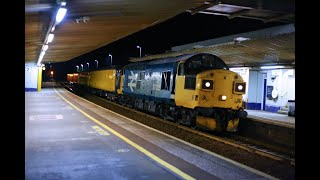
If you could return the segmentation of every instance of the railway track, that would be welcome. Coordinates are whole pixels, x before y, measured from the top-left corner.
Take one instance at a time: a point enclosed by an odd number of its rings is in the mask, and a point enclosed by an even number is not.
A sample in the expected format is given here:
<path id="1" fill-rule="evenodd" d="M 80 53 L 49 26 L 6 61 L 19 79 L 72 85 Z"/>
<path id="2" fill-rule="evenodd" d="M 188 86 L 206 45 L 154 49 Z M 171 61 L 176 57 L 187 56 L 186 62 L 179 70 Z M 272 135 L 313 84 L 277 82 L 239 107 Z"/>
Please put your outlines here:
<path id="1" fill-rule="evenodd" d="M 88 100 L 92 102 L 100 105 L 105 104 L 109 107 L 103 106 L 104 107 L 112 110 L 117 109 L 124 109 L 132 114 L 137 114 L 138 119 L 133 118 L 127 114 L 122 111 L 116 112 L 135 120 L 139 120 L 140 124 L 142 117 L 149 120 L 142 123 L 159 130 L 174 136 L 174 132 L 172 135 L 172 131 L 179 132 L 179 134 L 175 136 L 177 137 L 188 142 L 213 152 L 215 151 L 213 147 L 208 147 L 201 145 L 201 141 L 205 141 L 209 143 L 206 144 L 213 144 L 220 143 L 232 147 L 235 151 L 240 149 L 247 152 L 252 155 L 260 156 L 283 164 L 289 168 L 294 168 L 295 164 L 295 159 L 292 155 L 289 149 L 286 154 L 275 151 L 274 149 L 266 148 L 264 147 L 273 147 L 268 145 L 262 146 L 254 142 L 255 140 L 250 140 L 250 137 L 242 137 L 235 134 L 214 134 L 193 129 L 158 117 L 139 111 L 126 107 L 97 96 L 91 94 L 87 94 L 81 91 L 81 96 Z M 173 129 L 171 132 L 168 128 L 157 128 L 152 124 L 164 124 L 161 127 L 165 126 Z M 64 87 L 70 91 L 79 95 L 78 90 L 73 89 L 64 85 Z M 186 135 L 192 136 L 200 140 L 192 140 L 196 142 L 193 142 L 188 138 L 186 138 Z M 158 123 L 149 123 L 150 119 Z M 254 164 L 254 162 L 251 162 L 247 164 Z M 261 142 L 258 143 L 261 144 Z"/>

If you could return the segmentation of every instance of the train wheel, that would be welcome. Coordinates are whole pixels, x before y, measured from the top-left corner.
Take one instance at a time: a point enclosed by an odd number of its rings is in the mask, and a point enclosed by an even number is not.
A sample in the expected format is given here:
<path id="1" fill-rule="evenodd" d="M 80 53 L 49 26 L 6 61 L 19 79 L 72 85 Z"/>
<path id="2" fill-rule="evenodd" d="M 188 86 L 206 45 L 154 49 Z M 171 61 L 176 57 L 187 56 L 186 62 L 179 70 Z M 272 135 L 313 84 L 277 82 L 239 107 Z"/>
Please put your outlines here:
<path id="1" fill-rule="evenodd" d="M 196 118 L 194 118 L 191 123 L 191 126 L 190 127 L 195 130 L 199 129 L 198 128 L 196 124 Z"/>
<path id="2" fill-rule="evenodd" d="M 197 114 L 198 114 L 196 110 L 194 110 L 194 112 L 193 110 L 191 114 L 192 116 L 192 117 L 190 125 L 191 128 L 197 130 L 195 129 L 199 129 L 198 128 L 196 124 L 196 120 Z"/>

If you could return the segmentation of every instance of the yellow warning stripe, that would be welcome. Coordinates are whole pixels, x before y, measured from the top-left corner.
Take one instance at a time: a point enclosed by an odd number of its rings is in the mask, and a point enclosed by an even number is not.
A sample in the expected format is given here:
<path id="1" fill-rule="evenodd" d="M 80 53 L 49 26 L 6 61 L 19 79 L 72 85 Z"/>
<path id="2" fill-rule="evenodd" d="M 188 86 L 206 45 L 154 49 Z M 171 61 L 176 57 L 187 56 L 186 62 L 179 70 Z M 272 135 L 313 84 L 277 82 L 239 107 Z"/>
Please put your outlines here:
<path id="1" fill-rule="evenodd" d="M 94 129 L 101 135 L 109 136 L 111 134 L 108 133 L 98 126 L 92 126 L 93 130 Z"/>

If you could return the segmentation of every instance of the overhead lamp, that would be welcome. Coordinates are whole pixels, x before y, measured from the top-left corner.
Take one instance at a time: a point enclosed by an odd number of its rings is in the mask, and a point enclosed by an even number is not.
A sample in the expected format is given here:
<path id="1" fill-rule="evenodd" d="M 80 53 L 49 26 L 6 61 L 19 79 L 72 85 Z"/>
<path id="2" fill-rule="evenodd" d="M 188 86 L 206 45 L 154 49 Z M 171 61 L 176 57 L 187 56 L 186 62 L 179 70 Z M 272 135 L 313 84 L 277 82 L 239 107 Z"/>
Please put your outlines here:
<path id="1" fill-rule="evenodd" d="M 65 15 L 67 11 L 67 9 L 65 8 L 59 8 L 59 9 L 56 16 L 56 24 L 59 24 L 61 22 Z"/>
<path id="2" fill-rule="evenodd" d="M 53 26 L 51 30 L 52 33 L 55 29 L 55 26 Z"/>
<path id="3" fill-rule="evenodd" d="M 260 67 L 260 69 L 271 69 L 284 68 L 284 66 L 264 66 Z"/>
<path id="4" fill-rule="evenodd" d="M 136 46 L 138 49 L 139 47 L 140 56 L 141 58 L 141 47 L 140 46 Z"/>
<path id="5" fill-rule="evenodd" d="M 54 34 L 49 34 L 47 42 L 48 43 L 52 42 L 53 38 L 54 38 Z"/>
<path id="6" fill-rule="evenodd" d="M 98 60 L 95 60 L 95 61 L 97 64 L 97 69 L 98 67 Z"/>
<path id="7" fill-rule="evenodd" d="M 110 56 L 111 60 L 110 65 L 112 65 L 112 55 L 110 54 L 107 55 Z"/>

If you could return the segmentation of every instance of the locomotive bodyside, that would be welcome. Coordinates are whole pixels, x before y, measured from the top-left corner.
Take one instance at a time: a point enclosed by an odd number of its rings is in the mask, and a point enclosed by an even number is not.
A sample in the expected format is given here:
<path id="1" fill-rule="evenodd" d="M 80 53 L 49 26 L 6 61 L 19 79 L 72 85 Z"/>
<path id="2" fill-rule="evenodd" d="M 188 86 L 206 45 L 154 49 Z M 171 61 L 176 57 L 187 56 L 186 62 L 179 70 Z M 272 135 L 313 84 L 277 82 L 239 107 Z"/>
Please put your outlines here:
<path id="1" fill-rule="evenodd" d="M 124 67 L 123 84 L 123 94 L 119 102 L 124 105 L 138 109 L 147 111 L 161 116 L 165 110 L 165 108 L 175 107 L 174 101 L 175 85 L 177 65 L 179 61 L 186 59 L 193 55 L 183 55 L 177 57 L 161 59 L 150 61 L 144 62 L 140 62 L 129 64 Z"/>
<path id="2" fill-rule="evenodd" d="M 172 89 L 174 89 L 174 85 L 176 70 L 177 63 L 167 63 L 165 64 L 157 64 L 153 65 L 143 64 L 135 66 L 130 66 L 125 68 L 123 90 L 123 94 L 134 97 L 139 98 L 169 103 L 171 98 L 173 99 L 171 94 L 174 93 Z"/>

